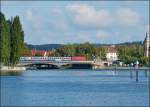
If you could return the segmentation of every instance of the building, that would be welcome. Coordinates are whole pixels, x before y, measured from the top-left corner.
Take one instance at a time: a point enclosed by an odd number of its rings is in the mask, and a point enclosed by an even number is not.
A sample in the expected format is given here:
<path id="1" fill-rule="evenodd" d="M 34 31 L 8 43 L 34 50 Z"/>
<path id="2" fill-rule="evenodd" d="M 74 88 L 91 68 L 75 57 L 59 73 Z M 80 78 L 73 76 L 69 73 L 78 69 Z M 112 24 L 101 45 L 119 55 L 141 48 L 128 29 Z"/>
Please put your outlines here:
<path id="1" fill-rule="evenodd" d="M 146 36 L 144 42 L 144 55 L 145 57 L 149 57 L 150 55 L 150 37 L 149 33 L 146 32 Z"/>
<path id="2" fill-rule="evenodd" d="M 118 55 L 116 47 L 113 45 L 109 47 L 108 46 L 106 55 L 107 61 L 114 61 L 118 60 Z"/>
<path id="3" fill-rule="evenodd" d="M 32 56 L 43 56 L 43 57 L 47 56 L 47 51 L 39 50 L 32 50 L 31 53 Z"/>

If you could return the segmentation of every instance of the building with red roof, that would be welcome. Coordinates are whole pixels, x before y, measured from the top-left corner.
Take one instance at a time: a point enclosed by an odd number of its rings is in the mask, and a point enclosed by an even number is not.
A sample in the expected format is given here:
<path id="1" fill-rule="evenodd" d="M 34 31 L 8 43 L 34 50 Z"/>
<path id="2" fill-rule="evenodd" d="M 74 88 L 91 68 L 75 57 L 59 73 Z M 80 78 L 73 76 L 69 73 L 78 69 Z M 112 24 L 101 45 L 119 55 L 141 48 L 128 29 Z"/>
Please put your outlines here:
<path id="1" fill-rule="evenodd" d="M 39 50 L 32 50 L 31 52 L 32 56 L 47 56 L 47 51 Z"/>
<path id="2" fill-rule="evenodd" d="M 118 53 L 116 47 L 113 45 L 107 48 L 107 50 L 106 57 L 108 61 L 114 61 L 118 60 Z"/>

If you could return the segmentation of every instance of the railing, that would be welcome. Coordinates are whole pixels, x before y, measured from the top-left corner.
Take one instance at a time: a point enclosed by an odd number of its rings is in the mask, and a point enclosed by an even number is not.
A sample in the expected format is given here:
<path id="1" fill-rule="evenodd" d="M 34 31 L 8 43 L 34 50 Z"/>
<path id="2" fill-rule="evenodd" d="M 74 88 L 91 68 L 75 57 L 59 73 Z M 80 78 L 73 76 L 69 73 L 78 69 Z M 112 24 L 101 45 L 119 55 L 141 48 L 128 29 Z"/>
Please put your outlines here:
<path id="1" fill-rule="evenodd" d="M 69 61 L 45 61 L 47 60 L 43 61 L 45 60 L 39 61 L 34 61 L 31 60 L 27 61 L 19 61 L 19 63 L 93 63 L 95 61 L 71 61 L 73 60 Z"/>

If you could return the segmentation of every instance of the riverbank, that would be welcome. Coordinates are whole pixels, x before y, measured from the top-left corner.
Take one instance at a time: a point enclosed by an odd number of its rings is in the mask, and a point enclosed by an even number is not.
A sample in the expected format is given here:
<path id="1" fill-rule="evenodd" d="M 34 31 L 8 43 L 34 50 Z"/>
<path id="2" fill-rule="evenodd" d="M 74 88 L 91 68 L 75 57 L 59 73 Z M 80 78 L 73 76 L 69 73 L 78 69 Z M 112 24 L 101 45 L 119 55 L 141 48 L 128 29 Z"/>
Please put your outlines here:
<path id="1" fill-rule="evenodd" d="M 94 68 L 92 69 L 101 70 L 115 70 L 113 69 L 118 70 L 150 70 L 150 68 L 148 67 L 137 67 L 139 68 L 133 67 L 100 67 L 98 68 Z"/>
<path id="2" fill-rule="evenodd" d="M 0 69 L 1 72 L 18 72 L 25 71 L 27 69 L 24 67 L 17 67 L 5 66 L 1 66 Z"/>
<path id="3" fill-rule="evenodd" d="M 91 69 L 98 70 L 150 70 L 150 68 L 148 67 L 141 67 L 137 68 L 133 67 L 101 67 L 97 68 L 93 68 Z M 21 72 L 27 70 L 26 67 L 17 67 L 5 66 L 1 66 L 0 68 L 0 72 Z M 66 67 L 66 69 L 67 69 L 67 68 Z"/>

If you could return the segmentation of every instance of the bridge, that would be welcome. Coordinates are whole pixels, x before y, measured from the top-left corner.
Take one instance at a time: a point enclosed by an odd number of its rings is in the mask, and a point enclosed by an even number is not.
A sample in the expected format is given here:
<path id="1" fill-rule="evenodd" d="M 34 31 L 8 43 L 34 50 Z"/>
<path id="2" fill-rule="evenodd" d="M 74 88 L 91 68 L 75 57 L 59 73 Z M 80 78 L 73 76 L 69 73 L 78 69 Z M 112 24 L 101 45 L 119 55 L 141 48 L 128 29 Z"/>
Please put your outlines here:
<path id="1" fill-rule="evenodd" d="M 35 60 L 37 61 L 33 60 L 20 60 L 18 64 L 20 66 L 35 67 L 38 69 L 45 69 L 43 68 L 50 69 L 65 68 L 82 68 L 80 69 L 84 68 L 82 69 L 87 68 L 92 68 L 92 67 L 94 63 L 94 61 L 78 61 L 66 60 L 68 61 L 64 60 L 52 60 L 54 61 L 50 60 Z"/>

